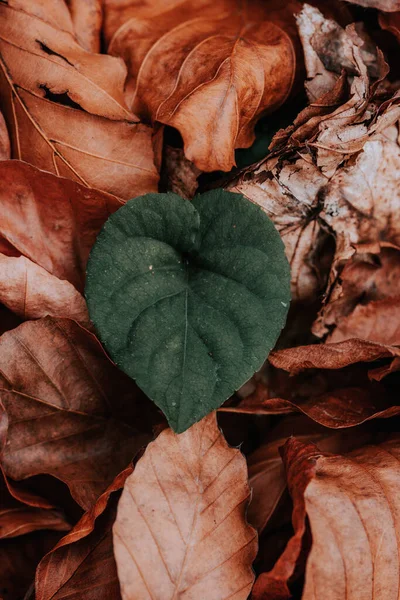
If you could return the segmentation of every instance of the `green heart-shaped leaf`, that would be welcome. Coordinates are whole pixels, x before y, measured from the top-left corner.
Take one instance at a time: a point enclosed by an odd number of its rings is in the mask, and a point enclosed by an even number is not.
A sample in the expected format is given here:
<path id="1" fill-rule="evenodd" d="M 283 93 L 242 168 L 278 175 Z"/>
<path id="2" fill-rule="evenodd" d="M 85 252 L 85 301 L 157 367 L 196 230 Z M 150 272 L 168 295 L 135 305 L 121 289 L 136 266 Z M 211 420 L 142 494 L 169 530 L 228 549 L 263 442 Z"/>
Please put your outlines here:
<path id="1" fill-rule="evenodd" d="M 219 406 L 260 368 L 276 341 L 285 321 L 290 300 L 290 272 L 282 241 L 272 222 L 261 209 L 240 195 L 220 190 L 214 190 L 196 197 L 191 203 L 174 194 L 149 194 L 130 201 L 109 218 L 97 240 L 89 259 L 86 295 L 91 317 L 106 348 L 117 365 L 135 380 L 143 390 L 164 412 L 172 428 L 177 432 L 181 432 Z"/>

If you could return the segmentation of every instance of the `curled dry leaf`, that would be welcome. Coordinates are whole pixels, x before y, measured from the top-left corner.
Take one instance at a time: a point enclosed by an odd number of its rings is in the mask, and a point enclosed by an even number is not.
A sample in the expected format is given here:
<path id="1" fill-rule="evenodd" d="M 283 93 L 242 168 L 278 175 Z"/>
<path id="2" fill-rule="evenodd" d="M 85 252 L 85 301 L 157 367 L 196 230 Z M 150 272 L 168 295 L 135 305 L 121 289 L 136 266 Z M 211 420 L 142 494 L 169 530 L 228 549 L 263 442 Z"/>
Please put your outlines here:
<path id="1" fill-rule="evenodd" d="M 0 396 L 8 421 L 7 440 L 2 457 L 2 462 L 6 476 L 19 480 L 43 473 L 53 475 L 67 484 L 74 499 L 85 509 L 89 508 L 119 471 L 126 467 L 137 451 L 149 438 L 143 397 L 132 381 L 119 372 L 107 358 L 96 338 L 73 321 L 48 318 L 27 322 L 0 337 Z"/>
<path id="2" fill-rule="evenodd" d="M 115 555 L 123 600 L 131 600 L 135 598 L 161 600 L 167 597 L 216 600 L 223 598 L 247 599 L 254 579 L 251 566 L 257 550 L 256 532 L 246 522 L 245 513 L 249 492 L 245 459 L 238 449 L 229 448 L 217 426 L 214 412 L 179 436 L 170 429 L 165 430 L 148 446 L 144 455 L 138 462 L 134 472 L 127 480 L 119 503 L 117 517 L 113 530 Z"/>
<path id="3" fill-rule="evenodd" d="M 115 562 L 113 553 L 112 528 L 115 519 L 118 496 L 114 493 L 122 489 L 127 478 L 132 471 L 130 466 L 119 474 L 90 510 L 86 512 L 72 530 L 56 544 L 54 548 L 44 557 L 37 568 L 36 577 L 36 600 L 60 600 L 66 597 L 78 600 L 84 595 L 85 600 L 117 600 L 121 599 Z"/>
<path id="4" fill-rule="evenodd" d="M 291 597 L 287 584 L 294 571 L 299 555 L 308 517 L 312 535 L 312 546 L 307 562 L 303 600 L 312 600 L 323 597 L 332 600 L 373 598 L 377 600 L 396 600 L 398 596 L 399 514 L 398 487 L 400 483 L 400 442 L 397 434 L 380 445 L 363 447 L 343 456 L 327 454 L 312 444 L 304 444 L 294 438 L 289 440 L 284 447 L 284 457 L 289 489 L 294 503 L 293 518 L 294 535 L 271 572 L 261 575 L 254 586 L 253 595 L 255 600 Z M 271 591 L 278 589 L 282 592 L 279 596 L 272 596 Z"/>
<path id="5" fill-rule="evenodd" d="M 292 374 L 296 374 L 305 369 L 341 369 L 349 365 L 359 362 L 371 362 L 383 358 L 396 357 L 400 356 L 400 348 L 393 346 L 381 344 L 360 339 L 350 339 L 338 343 L 316 344 L 305 346 L 300 346 L 273 352 L 269 355 L 269 361 L 276 367 L 288 371 Z"/>
<path id="6" fill-rule="evenodd" d="M 221 410 L 225 412 L 253 415 L 279 415 L 294 412 L 300 412 L 322 426 L 333 429 L 342 429 L 357 426 L 372 419 L 393 417 L 400 414 L 400 406 L 397 399 L 393 399 L 386 391 L 384 387 L 366 384 L 352 387 L 336 387 L 324 393 L 309 393 L 305 397 L 300 394 L 296 394 L 296 383 L 294 381 L 292 393 L 288 394 L 290 399 L 271 397 L 260 383 L 254 393 L 235 407 L 227 407 Z M 380 380 L 388 374 L 399 369 L 400 359 L 396 358 L 387 366 L 378 368 L 369 372 L 370 379 Z"/>
<path id="7" fill-rule="evenodd" d="M 169 146 L 166 146 L 164 150 L 164 169 L 160 179 L 163 180 L 167 190 L 177 194 L 183 198 L 191 200 L 194 196 L 198 187 L 198 183 L 197 179 L 201 172 L 193 163 L 186 158 L 182 149 Z"/>
<path id="8" fill-rule="evenodd" d="M 391 32 L 397 39 L 400 43 L 400 1 L 399 3 L 399 12 L 389 13 L 380 13 L 379 18 L 379 23 L 382 28 L 387 30 Z"/>
<path id="9" fill-rule="evenodd" d="M 11 256 L 23 255 L 33 263 L 59 279 L 68 281 L 79 291 L 83 291 L 86 272 L 86 263 L 91 249 L 102 226 L 109 216 L 121 206 L 121 202 L 114 198 L 97 190 L 90 190 L 68 179 L 60 178 L 18 161 L 0 161 L 0 248 L 2 252 Z"/>
<path id="10" fill-rule="evenodd" d="M 254 126 L 261 115 L 280 106 L 288 96 L 294 79 L 296 60 L 293 41 L 286 31 L 293 29 L 293 10 L 300 5 L 292 1 L 284 8 L 276 2 L 246 2 L 238 4 L 237 0 L 203 1 L 195 4 L 187 0 L 183 2 L 155 2 L 152 10 L 148 3 L 139 6 L 137 2 L 127 3 L 123 11 L 115 2 L 106 2 L 106 31 L 110 39 L 109 52 L 124 58 L 129 70 L 128 95 L 133 110 L 137 115 L 177 128 L 182 135 L 186 157 L 203 171 L 230 170 L 235 164 L 234 149 L 250 146 L 255 139 Z M 153 81 L 162 81 L 162 85 L 156 87 Z"/>
<path id="11" fill-rule="evenodd" d="M 259 535 L 267 525 L 286 488 L 286 480 L 284 468 L 279 450 L 290 436 L 294 436 L 303 443 L 314 442 L 324 451 L 335 452 L 348 451 L 365 443 L 370 439 L 371 435 L 369 431 L 360 429 L 356 431 L 330 432 L 319 426 L 312 424 L 305 417 L 295 416 L 287 418 L 280 422 L 270 435 L 271 439 L 260 447 L 247 458 L 249 473 L 249 485 L 252 491 L 252 496 L 248 513 L 249 522 L 258 529 Z"/>
<path id="12" fill-rule="evenodd" d="M 127 108 L 124 98 L 124 85 L 126 69 L 122 61 L 113 57 L 86 52 L 76 41 L 73 35 L 54 19 L 52 11 L 47 12 L 40 0 L 30 0 L 22 6 L 20 0 L 9 0 L 0 4 L 0 50 L 1 54 L 0 103 L 10 130 L 13 158 L 22 159 L 54 174 L 68 177 L 89 187 L 99 188 L 125 199 L 156 189 L 158 178 L 155 166 L 150 129 L 141 123 Z"/>

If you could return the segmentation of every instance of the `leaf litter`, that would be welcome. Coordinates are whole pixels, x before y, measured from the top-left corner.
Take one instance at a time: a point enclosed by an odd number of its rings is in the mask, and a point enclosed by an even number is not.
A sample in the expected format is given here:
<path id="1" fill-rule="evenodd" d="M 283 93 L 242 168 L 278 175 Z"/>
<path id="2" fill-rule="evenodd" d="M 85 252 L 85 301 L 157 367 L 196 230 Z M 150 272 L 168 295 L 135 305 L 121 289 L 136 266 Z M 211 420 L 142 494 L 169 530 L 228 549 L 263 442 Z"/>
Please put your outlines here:
<path id="1" fill-rule="evenodd" d="M 399 572 L 398 496 L 400 331 L 400 100 L 399 81 L 400 5 L 397 0 L 303 1 L 248 0 L 88 1 L 8 0 L 0 3 L 0 593 L 4 600 L 83 598 L 90 600 L 176 599 L 331 600 L 397 600 Z M 220 187 L 241 194 L 266 212 L 280 234 L 291 269 L 291 305 L 287 323 L 265 365 L 215 413 L 208 415 L 181 434 L 174 433 L 153 403 L 108 357 L 91 322 L 84 296 L 88 258 L 103 224 L 131 198 L 154 192 L 172 192 L 188 199 Z M 254 157 L 263 148 L 259 163 L 240 162 L 240 151 Z M 260 242 L 257 226 L 248 231 L 253 246 Z"/>

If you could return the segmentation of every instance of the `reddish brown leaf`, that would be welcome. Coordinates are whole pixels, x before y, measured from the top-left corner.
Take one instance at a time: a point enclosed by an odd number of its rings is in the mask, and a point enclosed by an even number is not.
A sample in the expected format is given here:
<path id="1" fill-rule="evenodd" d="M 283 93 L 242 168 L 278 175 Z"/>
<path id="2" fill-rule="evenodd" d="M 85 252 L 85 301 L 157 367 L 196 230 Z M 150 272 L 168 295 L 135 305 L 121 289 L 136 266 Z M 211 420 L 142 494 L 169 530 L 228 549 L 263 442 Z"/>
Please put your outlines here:
<path id="1" fill-rule="evenodd" d="M 9 422 L 2 462 L 7 476 L 17 480 L 44 473 L 55 476 L 67 484 L 75 500 L 84 508 L 89 508 L 112 480 L 130 461 L 138 450 L 149 438 L 149 425 L 146 421 L 147 409 L 143 397 L 132 381 L 124 375 L 109 361 L 95 337 L 72 321 L 48 318 L 27 322 L 0 337 L 0 394 Z"/>
<path id="2" fill-rule="evenodd" d="M 380 13 L 379 18 L 379 23 L 382 28 L 387 30 L 391 32 L 398 40 L 400 43 L 400 10 L 399 12 L 389 13 Z M 399 10 L 400 8 L 400 2 L 399 4 Z"/>
<path id="3" fill-rule="evenodd" d="M 0 160 L 6 160 L 10 158 L 11 149 L 10 146 L 10 142 L 6 123 L 2 114 L 0 112 Z"/>
<path id="4" fill-rule="evenodd" d="M 111 529 L 115 519 L 117 499 L 116 494 L 124 485 L 126 479 L 132 471 L 131 465 L 120 473 L 88 512 L 84 514 L 75 527 L 43 558 L 36 572 L 36 600 L 60 600 L 66 596 L 72 600 L 79 600 L 83 597 L 87 600 L 121 600 L 119 585 L 114 558 Z"/>
<path id="5" fill-rule="evenodd" d="M 304 398 L 294 396 L 290 400 L 282 398 L 269 398 L 260 384 L 254 393 L 235 407 L 225 407 L 222 411 L 241 414 L 265 415 L 284 414 L 294 412 L 301 412 L 314 421 L 328 428 L 339 429 L 356 426 L 375 418 L 388 418 L 400 414 L 400 405 L 385 397 L 385 390 L 371 386 L 367 387 L 349 387 L 334 389 L 323 394 L 312 394 Z M 378 372 L 373 371 L 369 374 L 371 379 L 379 380 L 391 372 L 397 370 L 399 362 L 393 362 L 393 366 L 381 367 Z M 293 383 L 294 389 L 297 384 Z"/>
<path id="6" fill-rule="evenodd" d="M 99 188 L 124 199 L 157 189 L 158 174 L 155 166 L 150 128 L 140 123 L 125 104 L 124 89 L 126 69 L 122 61 L 109 56 L 87 53 L 76 41 L 70 30 L 72 25 L 69 15 L 58 9 L 48 11 L 40 0 L 29 0 L 21 5 L 20 0 L 9 0 L 0 4 L 0 102 L 11 134 L 13 158 L 24 160 L 54 174 L 68 177 L 88 187 Z"/>
<path id="7" fill-rule="evenodd" d="M 48 531 L 42 531 L 0 541 L 0 597 L 3 600 L 20 600 L 24 598 L 26 593 L 28 598 L 32 597 L 34 580 L 36 567 L 41 559 L 58 541 L 62 535 L 60 532 Z"/>
<path id="8" fill-rule="evenodd" d="M 73 284 L 79 291 L 83 291 L 88 255 L 103 224 L 111 214 L 122 205 L 118 200 L 96 190 L 90 190 L 70 180 L 60 178 L 18 161 L 0 161 L 0 245 L 5 242 L 3 253 L 16 256 L 21 254 L 52 275 Z"/>
<path id="9" fill-rule="evenodd" d="M 371 362 L 383 358 L 400 356 L 400 348 L 393 346 L 381 344 L 360 339 L 350 339 L 342 342 L 323 344 L 316 344 L 285 349 L 284 350 L 272 352 L 269 357 L 270 362 L 276 367 L 288 371 L 292 374 L 296 374 L 305 369 L 339 369 L 358 362 Z"/>
<path id="10" fill-rule="evenodd" d="M 286 487 L 286 480 L 283 463 L 278 449 L 283 446 L 289 437 L 294 435 L 304 443 L 315 442 L 323 451 L 338 452 L 348 451 L 366 442 L 371 437 L 369 432 L 358 429 L 356 435 L 354 431 L 332 432 L 327 431 L 322 427 L 313 424 L 302 416 L 286 417 L 271 433 L 269 440 L 248 457 L 249 483 L 252 493 L 252 498 L 249 506 L 248 517 L 249 521 L 261 533 L 268 523 Z"/>
<path id="11" fill-rule="evenodd" d="M 177 128 L 183 137 L 186 157 L 203 171 L 223 170 L 228 171 L 234 166 L 234 148 L 249 147 L 254 140 L 254 126 L 261 114 L 279 107 L 287 97 L 292 87 L 296 60 L 293 43 L 287 32 L 293 29 L 293 11 L 300 5 L 293 1 L 284 6 L 274 0 L 269 2 L 259 1 L 247 6 L 247 2 L 238 7 L 236 0 L 204 0 L 200 3 L 184 2 L 155 2 L 152 6 L 146 3 L 139 6 L 137 2 L 126 3 L 122 10 L 116 2 L 106 2 L 106 31 L 110 40 L 109 53 L 124 57 L 129 71 L 128 92 L 132 109 L 136 114 Z M 162 85 L 154 85 L 154 81 L 162 81 Z"/>
<path id="12" fill-rule="evenodd" d="M 245 511 L 249 496 L 246 462 L 240 451 L 229 447 L 217 425 L 214 412 L 179 436 L 170 429 L 165 430 L 148 446 L 144 455 L 138 462 L 134 472 L 127 480 L 119 504 L 116 522 L 113 529 L 115 554 L 123 599 L 163 600 L 167 597 L 215 600 L 226 598 L 244 600 L 248 597 L 254 579 L 251 565 L 257 550 L 256 532 L 245 521 Z"/>
<path id="13" fill-rule="evenodd" d="M 253 595 L 255 600 L 291 597 L 286 583 L 292 575 L 299 556 L 303 537 L 306 527 L 306 515 L 309 520 L 312 534 L 312 547 L 307 562 L 303 600 L 312 600 L 323 597 L 332 600 L 371 598 L 375 600 L 395 600 L 398 596 L 399 511 L 398 488 L 400 481 L 400 441 L 398 435 L 379 445 L 363 447 L 343 456 L 325 454 L 312 444 L 306 445 L 294 439 L 288 440 L 283 451 L 289 488 L 294 502 L 293 519 L 294 535 L 272 571 L 261 575 L 254 586 Z M 278 597 L 270 594 L 277 589 L 282 593 Z"/>

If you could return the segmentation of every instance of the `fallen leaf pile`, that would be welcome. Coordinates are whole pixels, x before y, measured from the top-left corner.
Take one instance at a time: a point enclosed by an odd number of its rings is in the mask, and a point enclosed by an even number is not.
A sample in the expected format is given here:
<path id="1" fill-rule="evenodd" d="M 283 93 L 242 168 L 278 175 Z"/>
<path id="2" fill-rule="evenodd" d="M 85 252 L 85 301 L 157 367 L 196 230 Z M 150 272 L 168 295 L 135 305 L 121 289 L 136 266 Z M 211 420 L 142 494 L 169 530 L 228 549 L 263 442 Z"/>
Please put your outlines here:
<path id="1" fill-rule="evenodd" d="M 400 0 L 288 0 L 2 0 L 0 8 L 0 600 L 399 600 L 400 566 Z M 265 211 L 280 234 L 291 269 L 291 305 L 287 323 L 265 365 L 221 407 L 179 434 L 170 429 L 163 415 L 132 379 L 110 360 L 89 315 L 85 292 L 88 257 L 105 222 L 131 198 L 152 192 L 174 192 L 187 200 L 179 208 L 165 195 L 165 214 L 181 227 L 186 202 L 217 188 L 239 193 Z M 215 374 L 223 387 L 225 373 L 241 373 L 239 338 L 232 336 L 224 370 Z M 113 336 L 113 304 L 130 313 L 120 288 L 108 298 L 107 328 Z M 243 288 L 260 276 L 255 268 L 236 273 L 233 260 L 232 269 Z M 205 391 L 185 390 L 192 403 Z M 248 339 L 265 329 L 259 316 L 256 327 Z M 118 271 L 117 247 L 108 256 Z M 230 195 L 221 191 L 221 215 Z M 253 226 L 244 234 L 258 237 L 261 230 Z M 141 365 L 141 351 L 135 346 L 136 364 Z M 271 302 L 281 300 L 271 287 Z M 123 209 L 110 222 L 125 218 Z M 255 238 L 252 251 L 265 241 Z M 245 305 L 235 310 L 258 312 Z M 208 313 L 202 308 L 206 331 Z"/>

